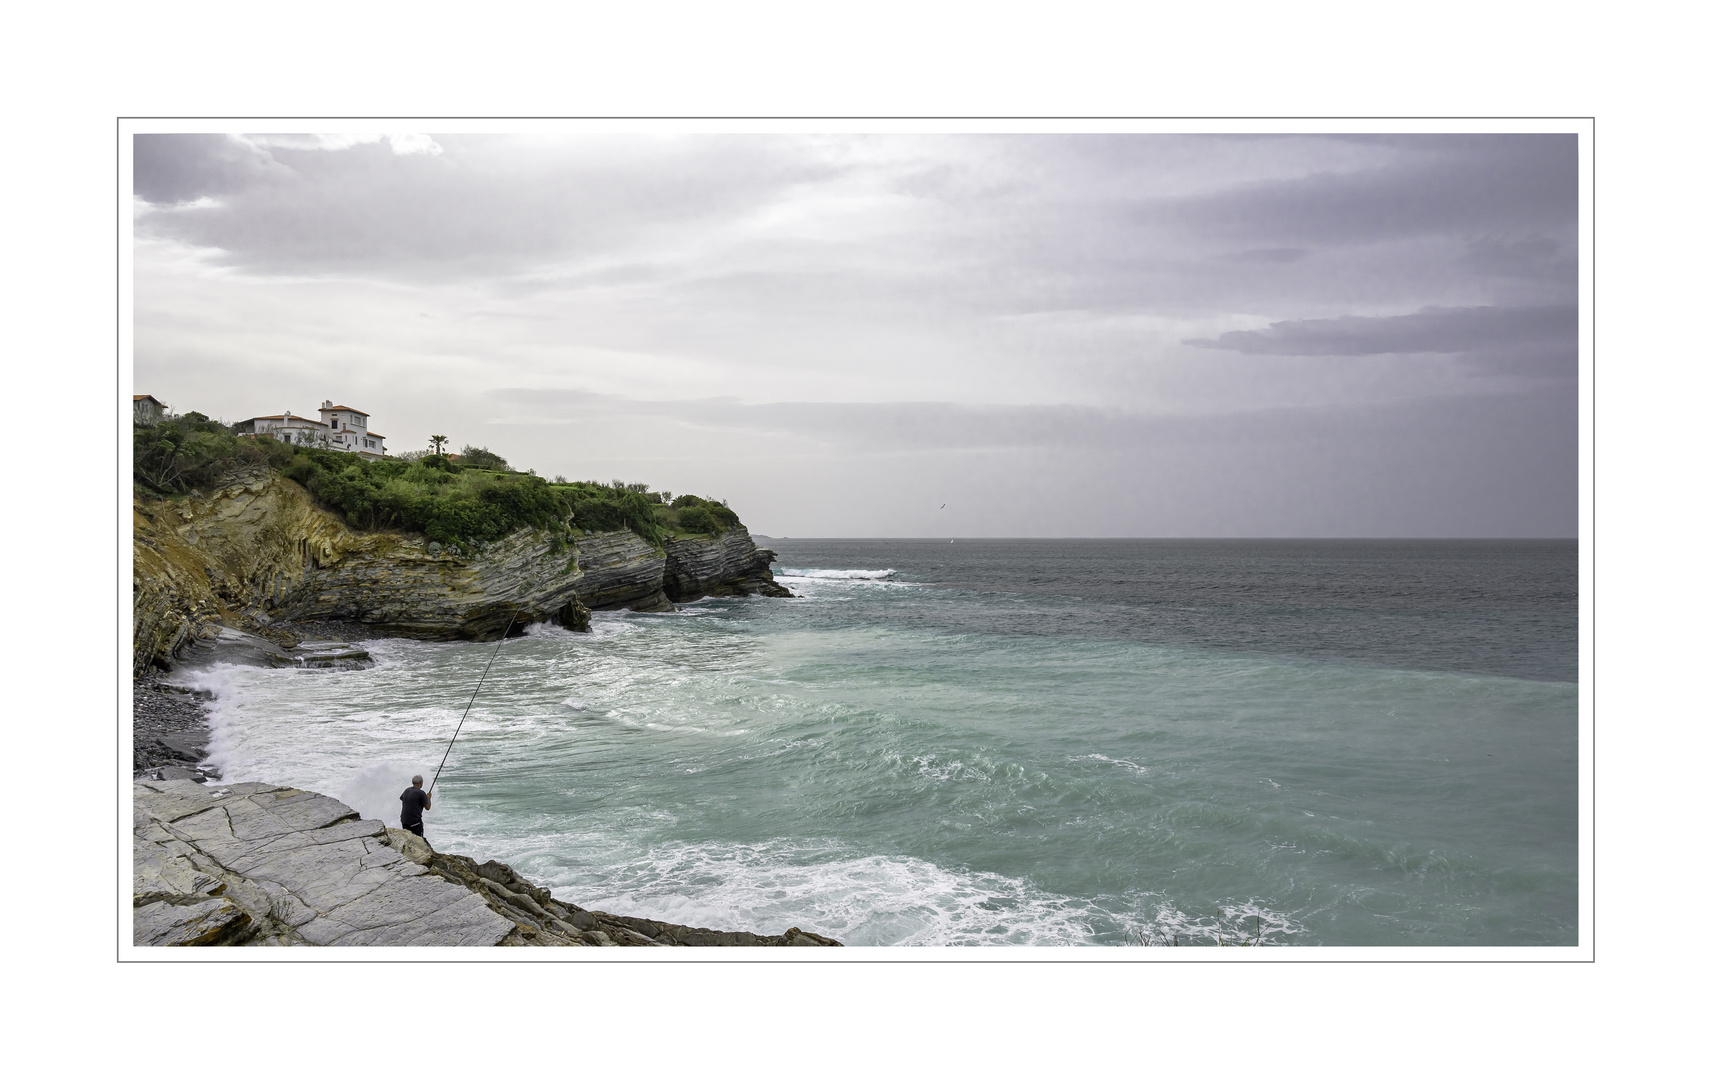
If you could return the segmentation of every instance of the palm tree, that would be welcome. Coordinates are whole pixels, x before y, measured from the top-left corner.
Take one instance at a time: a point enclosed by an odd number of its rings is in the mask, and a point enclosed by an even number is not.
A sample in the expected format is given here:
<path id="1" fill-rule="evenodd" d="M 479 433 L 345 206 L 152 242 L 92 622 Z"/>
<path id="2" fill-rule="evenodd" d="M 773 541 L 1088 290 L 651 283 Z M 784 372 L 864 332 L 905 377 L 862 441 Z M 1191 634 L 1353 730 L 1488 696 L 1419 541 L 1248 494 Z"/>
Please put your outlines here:
<path id="1" fill-rule="evenodd" d="M 444 446 L 448 440 L 446 436 L 440 435 L 432 435 L 430 438 L 432 452 L 437 455 L 442 454 Z"/>

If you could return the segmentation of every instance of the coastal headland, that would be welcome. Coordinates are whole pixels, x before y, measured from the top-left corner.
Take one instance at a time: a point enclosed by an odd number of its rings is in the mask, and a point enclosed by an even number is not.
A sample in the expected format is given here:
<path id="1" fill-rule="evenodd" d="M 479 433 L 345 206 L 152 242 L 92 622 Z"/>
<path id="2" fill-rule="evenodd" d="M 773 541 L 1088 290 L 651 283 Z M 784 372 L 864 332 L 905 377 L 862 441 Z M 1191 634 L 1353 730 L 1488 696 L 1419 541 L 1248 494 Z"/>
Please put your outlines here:
<path id="1" fill-rule="evenodd" d="M 662 611 L 705 596 L 751 595 L 790 596 L 769 571 L 774 554 L 757 546 L 740 523 L 711 534 L 646 538 L 629 529 L 581 529 L 574 517 L 555 528 L 525 526 L 487 543 L 445 544 L 405 531 L 354 529 L 323 507 L 298 483 L 264 467 L 207 493 L 169 501 L 138 496 L 133 503 L 133 674 L 170 666 L 189 644 L 216 641 L 222 629 L 247 630 L 289 650 L 333 630 L 434 640 L 490 640 L 540 621 L 585 631 L 590 610 Z"/>
<path id="2" fill-rule="evenodd" d="M 199 697 L 160 678 L 190 656 L 266 665 L 332 669 L 370 663 L 366 652 L 350 642 L 379 636 L 488 641 L 541 621 L 587 631 L 592 610 L 662 611 L 705 596 L 791 596 L 770 573 L 774 553 L 758 547 L 732 513 L 698 511 L 705 530 L 685 535 L 657 528 L 583 528 L 574 513 L 488 540 L 442 542 L 402 529 L 356 529 L 295 480 L 260 464 L 207 489 L 168 499 L 139 491 L 133 503 L 133 941 L 139 945 L 839 945 L 837 941 L 793 927 L 776 936 L 684 926 L 584 909 L 559 899 L 499 863 L 434 851 L 424 840 L 376 821 L 325 795 L 263 783 L 224 784 L 205 760 L 208 734 Z"/>

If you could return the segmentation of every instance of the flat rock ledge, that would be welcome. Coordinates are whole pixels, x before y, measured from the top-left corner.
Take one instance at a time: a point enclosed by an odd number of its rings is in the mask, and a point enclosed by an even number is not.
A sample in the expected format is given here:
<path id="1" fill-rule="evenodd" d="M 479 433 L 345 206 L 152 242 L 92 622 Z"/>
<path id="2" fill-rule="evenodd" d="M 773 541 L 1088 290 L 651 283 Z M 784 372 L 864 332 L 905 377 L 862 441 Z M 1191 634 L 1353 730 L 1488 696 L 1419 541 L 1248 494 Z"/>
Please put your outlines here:
<path id="1" fill-rule="evenodd" d="M 793 927 L 778 936 L 718 931 L 591 911 L 557 900 L 501 863 L 434 851 L 424 839 L 361 816 L 340 801 L 312 792 L 260 783 L 202 784 L 187 778 L 134 782 L 133 942 L 139 946 L 229 945 L 598 946 L 840 946 L 841 942 Z"/>

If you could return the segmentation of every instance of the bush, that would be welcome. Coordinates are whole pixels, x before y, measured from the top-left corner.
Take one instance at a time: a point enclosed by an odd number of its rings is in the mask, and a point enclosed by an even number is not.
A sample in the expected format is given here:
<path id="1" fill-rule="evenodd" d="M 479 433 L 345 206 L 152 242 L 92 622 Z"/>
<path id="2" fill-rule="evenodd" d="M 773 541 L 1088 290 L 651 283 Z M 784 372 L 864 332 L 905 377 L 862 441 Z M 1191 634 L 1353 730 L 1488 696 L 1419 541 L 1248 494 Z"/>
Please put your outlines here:
<path id="1" fill-rule="evenodd" d="M 174 495 L 221 486 L 260 466 L 282 467 L 293 457 L 293 449 L 270 440 L 235 436 L 224 426 L 195 411 L 181 416 L 170 416 L 153 425 L 136 425 L 133 430 L 133 483 L 160 495 Z"/>
<path id="2" fill-rule="evenodd" d="M 575 482 L 553 489 L 564 494 L 574 515 L 575 526 L 592 531 L 605 531 L 627 528 L 656 546 L 663 542 L 665 531 L 657 520 L 652 505 L 642 493 L 592 482 Z"/>
<path id="3" fill-rule="evenodd" d="M 133 474 L 138 487 L 165 496 L 215 488 L 259 467 L 270 467 L 305 487 L 317 503 L 359 529 L 395 528 L 419 533 L 431 540 L 460 546 L 497 540 L 526 525 L 562 535 L 570 523 L 589 531 L 629 530 L 658 547 L 669 531 L 716 535 L 741 524 L 736 514 L 720 502 L 683 494 L 669 501 L 643 484 L 549 483 L 533 474 L 512 472 L 504 459 L 483 448 L 465 447 L 459 463 L 442 454 L 418 452 L 373 461 L 332 449 L 293 445 L 267 436 L 241 436 L 195 412 L 135 428 Z"/>
<path id="4" fill-rule="evenodd" d="M 504 458 L 484 447 L 474 447 L 467 445 L 460 452 L 460 465 L 471 468 L 504 472 L 510 471 L 510 467 Z"/>
<path id="5" fill-rule="evenodd" d="M 720 502 L 687 494 L 679 496 L 671 501 L 669 510 L 664 509 L 660 516 L 664 527 L 675 532 L 715 535 L 722 535 L 727 529 L 741 525 L 738 515 Z"/>
<path id="6" fill-rule="evenodd" d="M 524 526 L 562 531 L 571 512 L 568 500 L 536 476 L 468 470 L 440 455 L 426 455 L 414 461 L 360 459 L 337 451 L 305 449 L 282 472 L 303 484 L 321 505 L 342 514 L 352 526 L 369 529 L 392 527 L 419 532 L 430 540 L 457 545 L 497 540 Z"/>

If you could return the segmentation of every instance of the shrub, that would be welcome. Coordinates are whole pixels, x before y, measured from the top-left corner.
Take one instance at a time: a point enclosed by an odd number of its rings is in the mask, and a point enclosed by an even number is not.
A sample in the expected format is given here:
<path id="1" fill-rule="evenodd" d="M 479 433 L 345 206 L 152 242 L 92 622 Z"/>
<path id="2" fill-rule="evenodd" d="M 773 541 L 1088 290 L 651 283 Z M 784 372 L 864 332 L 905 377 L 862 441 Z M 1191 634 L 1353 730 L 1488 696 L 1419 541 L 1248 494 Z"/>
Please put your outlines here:
<path id="1" fill-rule="evenodd" d="M 741 525 L 738 515 L 720 502 L 686 494 L 671 500 L 669 511 L 663 508 L 660 518 L 666 528 L 677 532 L 722 535 L 727 529 Z"/>
<path id="2" fill-rule="evenodd" d="M 225 426 L 193 411 L 182 416 L 170 416 L 153 425 L 138 425 L 133 428 L 133 482 L 156 494 L 173 495 L 220 486 L 260 466 L 284 466 L 295 453 L 291 448 L 267 439 L 237 437 Z"/>
<path id="3" fill-rule="evenodd" d="M 628 528 L 651 543 L 658 545 L 663 542 L 665 531 L 656 519 L 652 506 L 641 492 L 590 482 L 575 482 L 553 489 L 563 493 L 568 500 L 574 516 L 573 521 L 576 526 L 590 531 L 604 531 Z"/>
<path id="4" fill-rule="evenodd" d="M 511 470 L 505 458 L 483 447 L 474 447 L 467 445 L 460 452 L 460 463 L 463 467 L 504 472 Z"/>
<path id="5" fill-rule="evenodd" d="M 465 447 L 459 463 L 442 454 L 419 451 L 373 461 L 332 449 L 293 445 L 264 435 L 240 437 L 198 412 L 135 428 L 133 474 L 138 487 L 165 496 L 213 488 L 260 467 L 270 467 L 302 485 L 320 505 L 359 529 L 397 528 L 460 547 L 501 538 L 526 525 L 556 533 L 554 553 L 561 553 L 568 523 L 593 532 L 628 529 L 658 547 L 669 531 L 718 535 L 741 524 L 736 514 L 718 501 L 684 495 L 669 499 L 642 484 L 546 481 L 532 473 L 512 472 L 504 459 L 484 448 Z"/>

